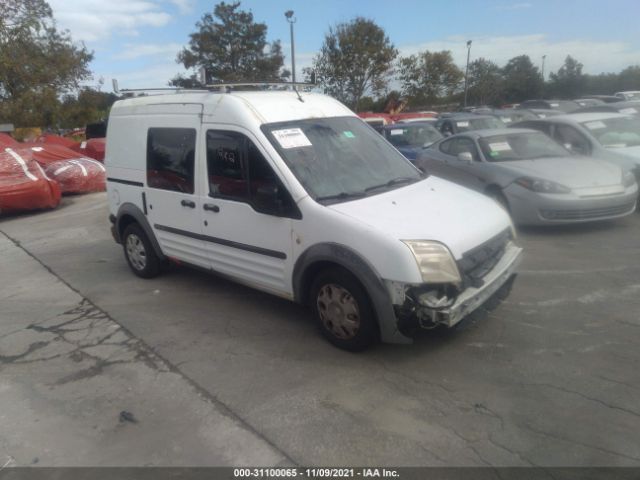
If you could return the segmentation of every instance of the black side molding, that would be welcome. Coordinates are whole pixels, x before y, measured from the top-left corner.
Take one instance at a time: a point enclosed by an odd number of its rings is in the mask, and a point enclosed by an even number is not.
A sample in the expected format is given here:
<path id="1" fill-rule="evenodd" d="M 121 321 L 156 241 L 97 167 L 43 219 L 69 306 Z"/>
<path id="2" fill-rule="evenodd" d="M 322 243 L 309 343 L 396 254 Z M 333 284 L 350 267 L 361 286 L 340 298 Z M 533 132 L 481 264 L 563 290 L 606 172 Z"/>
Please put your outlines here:
<path id="1" fill-rule="evenodd" d="M 144 186 L 142 182 L 131 181 L 127 180 L 110 177 L 105 178 L 108 182 L 124 184 L 125 185 L 135 186 L 142 187 Z"/>
<path id="2" fill-rule="evenodd" d="M 286 253 L 272 250 L 228 240 L 182 230 L 167 226 L 154 224 L 154 227 L 159 230 L 188 237 L 222 245 L 263 255 L 275 258 L 286 259 L 287 257 Z"/>

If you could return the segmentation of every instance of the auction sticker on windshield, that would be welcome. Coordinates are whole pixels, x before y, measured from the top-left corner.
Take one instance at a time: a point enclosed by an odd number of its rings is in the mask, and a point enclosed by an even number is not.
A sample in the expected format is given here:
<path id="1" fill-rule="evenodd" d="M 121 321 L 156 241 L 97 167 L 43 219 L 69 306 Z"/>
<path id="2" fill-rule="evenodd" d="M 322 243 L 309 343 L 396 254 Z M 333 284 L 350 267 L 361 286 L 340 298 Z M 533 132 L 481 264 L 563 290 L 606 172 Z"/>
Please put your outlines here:
<path id="1" fill-rule="evenodd" d="M 595 121 L 591 122 L 588 122 L 584 124 L 588 129 L 593 130 L 606 128 L 606 125 L 601 121 Z"/>
<path id="2" fill-rule="evenodd" d="M 312 146 L 312 144 L 304 133 L 300 128 L 293 128 L 289 129 L 275 130 L 272 133 L 283 149 L 297 148 L 308 146 Z"/>
<path id="3" fill-rule="evenodd" d="M 513 150 L 507 142 L 498 142 L 496 143 L 490 143 L 489 146 L 492 152 L 500 152 Z"/>
<path id="4" fill-rule="evenodd" d="M 401 129 L 392 129 L 394 130 L 390 130 L 390 135 L 394 136 L 397 135 L 403 135 L 404 131 Z"/>

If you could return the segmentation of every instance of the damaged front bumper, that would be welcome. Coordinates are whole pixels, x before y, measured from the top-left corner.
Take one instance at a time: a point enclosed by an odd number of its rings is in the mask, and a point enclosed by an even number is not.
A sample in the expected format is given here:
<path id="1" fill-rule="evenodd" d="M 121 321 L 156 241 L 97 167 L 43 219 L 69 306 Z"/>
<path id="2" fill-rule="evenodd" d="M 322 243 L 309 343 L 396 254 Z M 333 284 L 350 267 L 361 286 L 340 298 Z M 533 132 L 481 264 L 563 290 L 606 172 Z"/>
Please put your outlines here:
<path id="1" fill-rule="evenodd" d="M 482 281 L 472 286 L 468 285 L 461 292 L 451 285 L 433 287 L 428 285 L 408 286 L 403 287 L 402 301 L 398 302 L 400 285 L 394 284 L 393 291 L 394 301 L 399 330 L 407 335 L 419 328 L 427 329 L 442 325 L 449 327 L 454 326 L 496 294 L 504 286 L 512 280 L 521 261 L 522 249 L 510 240 L 505 247 L 504 252 L 500 258 L 491 269 L 482 277 Z"/>

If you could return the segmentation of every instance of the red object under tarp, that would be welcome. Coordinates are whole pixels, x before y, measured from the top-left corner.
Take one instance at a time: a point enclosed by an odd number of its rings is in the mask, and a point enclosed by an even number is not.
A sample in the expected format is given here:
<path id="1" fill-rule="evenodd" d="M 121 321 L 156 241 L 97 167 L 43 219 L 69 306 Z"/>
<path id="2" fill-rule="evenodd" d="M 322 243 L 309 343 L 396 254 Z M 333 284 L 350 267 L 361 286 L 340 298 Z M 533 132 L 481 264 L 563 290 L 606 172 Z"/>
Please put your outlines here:
<path id="1" fill-rule="evenodd" d="M 62 193 L 86 193 L 104 191 L 106 188 L 106 180 L 105 169 L 103 165 L 95 160 L 87 158 L 79 158 L 77 159 L 56 161 L 48 164 L 45 169 L 46 174 L 51 178 L 59 183 Z"/>
<path id="2" fill-rule="evenodd" d="M 79 142 L 75 141 L 74 140 L 57 135 L 51 134 L 42 134 L 36 141 L 36 143 L 54 144 L 63 146 L 72 149 L 79 145 Z"/>
<path id="3" fill-rule="evenodd" d="M 105 161 L 104 160 L 105 154 L 105 138 L 94 138 L 78 143 L 74 147 L 69 147 L 85 156 L 92 158 L 101 162 Z"/>
<path id="4" fill-rule="evenodd" d="M 10 148 L 5 148 L 0 154 L 0 214 L 11 212 L 16 212 L 48 208 L 54 208 L 60 203 L 61 191 L 58 183 L 47 177 L 44 171 L 28 150 L 20 152 Z"/>
<path id="5" fill-rule="evenodd" d="M 0 149 L 4 150 L 4 148 L 8 147 L 12 148 L 20 145 L 19 144 L 19 143 L 9 135 L 5 133 L 0 133 Z"/>
<path id="6" fill-rule="evenodd" d="M 83 155 L 62 145 L 50 143 L 27 143 L 18 145 L 21 148 L 16 148 L 16 151 L 22 152 L 29 151 L 33 157 L 41 166 L 45 167 L 51 163 L 61 160 L 69 160 L 83 158 Z"/>

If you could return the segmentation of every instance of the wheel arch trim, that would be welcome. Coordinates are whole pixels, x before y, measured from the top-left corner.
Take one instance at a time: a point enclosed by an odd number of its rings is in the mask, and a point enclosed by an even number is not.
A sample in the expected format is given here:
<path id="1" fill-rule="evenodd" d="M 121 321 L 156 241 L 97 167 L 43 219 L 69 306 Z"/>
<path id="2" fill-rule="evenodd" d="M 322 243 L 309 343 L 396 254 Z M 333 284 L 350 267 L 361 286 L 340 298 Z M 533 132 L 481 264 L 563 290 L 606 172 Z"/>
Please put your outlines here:
<path id="1" fill-rule="evenodd" d="M 402 334 L 398 329 L 396 315 L 388 292 L 382 279 L 370 263 L 351 248 L 337 243 L 326 242 L 313 245 L 303 252 L 298 258 L 293 269 L 292 279 L 295 302 L 308 304 L 308 291 L 313 280 L 314 266 L 325 264 L 332 264 L 348 270 L 363 286 L 372 304 L 378 323 L 381 340 L 388 343 L 412 343 L 411 339 Z"/>

